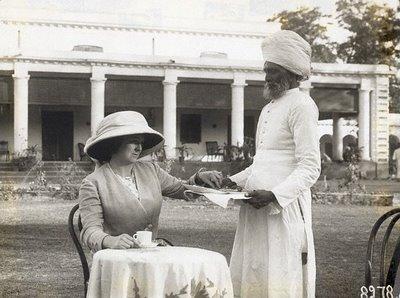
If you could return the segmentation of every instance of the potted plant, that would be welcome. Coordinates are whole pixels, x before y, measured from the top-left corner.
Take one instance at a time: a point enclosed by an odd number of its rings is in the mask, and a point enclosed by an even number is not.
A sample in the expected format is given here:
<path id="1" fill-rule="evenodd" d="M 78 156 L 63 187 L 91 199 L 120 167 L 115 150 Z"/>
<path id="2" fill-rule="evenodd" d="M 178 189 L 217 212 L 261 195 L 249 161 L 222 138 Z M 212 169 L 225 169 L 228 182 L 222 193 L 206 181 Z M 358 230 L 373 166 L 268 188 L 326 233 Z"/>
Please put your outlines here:
<path id="1" fill-rule="evenodd" d="M 178 150 L 179 155 L 178 159 L 180 163 L 184 162 L 185 158 L 191 155 L 193 155 L 193 149 L 189 147 L 185 146 L 187 145 L 182 144 L 182 145 L 174 148 L 177 150 Z"/>
<path id="2" fill-rule="evenodd" d="M 238 145 L 240 144 L 234 145 L 230 145 L 225 143 L 223 149 L 223 155 L 224 161 L 228 162 L 235 161 L 242 161 L 246 159 L 246 155 L 245 154 L 249 155 L 250 153 L 250 149 L 249 147 L 246 143 L 242 146 Z"/>
<path id="3" fill-rule="evenodd" d="M 255 141 L 253 138 L 249 137 L 245 137 L 243 146 L 243 154 L 244 160 L 249 161 L 251 161 L 253 158 L 255 154 Z"/>
<path id="4" fill-rule="evenodd" d="M 12 161 L 14 165 L 18 168 L 18 171 L 26 171 L 30 169 L 37 163 L 38 159 L 38 145 L 32 145 L 34 146 L 30 146 L 21 153 L 18 153 L 14 156 Z"/>
<path id="5" fill-rule="evenodd" d="M 154 161 L 163 162 L 166 160 L 165 145 L 163 147 L 158 150 L 154 152 L 153 151 L 152 158 Z"/>

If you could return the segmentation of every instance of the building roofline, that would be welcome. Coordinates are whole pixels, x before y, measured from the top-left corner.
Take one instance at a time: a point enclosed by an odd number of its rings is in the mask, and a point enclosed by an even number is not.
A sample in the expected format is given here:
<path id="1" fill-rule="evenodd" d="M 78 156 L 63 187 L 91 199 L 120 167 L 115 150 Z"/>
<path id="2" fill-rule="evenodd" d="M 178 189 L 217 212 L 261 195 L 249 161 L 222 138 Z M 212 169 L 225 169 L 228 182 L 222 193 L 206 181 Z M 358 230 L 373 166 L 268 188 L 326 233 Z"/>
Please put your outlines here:
<path id="1" fill-rule="evenodd" d="M 37 26 L 41 26 L 65 28 L 86 29 L 118 31 L 148 32 L 155 33 L 169 33 L 191 35 L 211 36 L 228 37 L 235 37 L 257 39 L 264 39 L 267 32 L 263 33 L 259 32 L 248 32 L 216 30 L 180 28 L 138 25 L 134 25 L 110 23 L 85 22 L 69 21 L 60 21 L 38 20 L 29 20 L 7 19 L 0 19 L 0 24 L 8 25 Z M 279 30 L 279 26 L 272 23 L 275 30 Z"/>
<path id="2" fill-rule="evenodd" d="M 235 71 L 263 73 L 263 60 L 236 60 L 224 58 L 200 58 L 140 55 L 133 55 L 112 53 L 96 52 L 80 52 L 76 51 L 66 52 L 56 51 L 35 53 L 12 51 L 14 52 L 0 56 L 0 62 L 7 63 L 33 63 L 56 64 L 78 65 L 91 66 L 101 66 L 110 67 L 115 66 L 128 68 L 133 67 L 168 69 L 195 69 L 199 70 L 203 69 L 219 71 Z M 388 65 L 350 64 L 312 63 L 312 73 L 315 75 L 335 75 L 352 76 L 356 75 L 389 76 L 396 74 L 396 70 L 392 70 Z"/>

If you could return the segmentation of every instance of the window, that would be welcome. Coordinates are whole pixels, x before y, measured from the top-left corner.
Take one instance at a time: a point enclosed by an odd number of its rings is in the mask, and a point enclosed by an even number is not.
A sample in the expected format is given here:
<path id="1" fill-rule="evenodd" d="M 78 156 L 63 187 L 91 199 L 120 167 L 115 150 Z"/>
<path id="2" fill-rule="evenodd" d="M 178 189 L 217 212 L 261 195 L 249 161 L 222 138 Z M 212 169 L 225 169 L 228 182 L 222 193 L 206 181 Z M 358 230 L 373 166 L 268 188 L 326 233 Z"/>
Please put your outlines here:
<path id="1" fill-rule="evenodd" d="M 201 115 L 199 114 L 182 114 L 181 116 L 180 127 L 180 141 L 182 144 L 187 143 L 200 143 L 201 141 Z"/>

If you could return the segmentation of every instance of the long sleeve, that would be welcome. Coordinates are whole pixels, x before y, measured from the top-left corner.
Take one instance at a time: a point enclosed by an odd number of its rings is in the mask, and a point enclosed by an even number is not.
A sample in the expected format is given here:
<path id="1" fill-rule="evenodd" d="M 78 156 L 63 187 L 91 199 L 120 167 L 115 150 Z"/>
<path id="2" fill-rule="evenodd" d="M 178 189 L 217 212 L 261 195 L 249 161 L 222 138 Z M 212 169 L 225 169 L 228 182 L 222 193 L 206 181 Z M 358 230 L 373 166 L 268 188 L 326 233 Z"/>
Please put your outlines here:
<path id="1" fill-rule="evenodd" d="M 82 182 L 79 192 L 79 210 L 81 217 L 83 228 L 80 235 L 81 241 L 87 245 L 93 252 L 95 252 L 102 249 L 102 244 L 103 240 L 108 234 L 104 232 L 103 227 L 104 220 L 103 217 L 103 211 L 101 203 L 98 192 L 96 187 L 93 183 L 88 180 L 84 179 Z"/>
<path id="2" fill-rule="evenodd" d="M 191 184 L 195 184 L 194 180 L 194 175 L 190 177 L 188 181 L 184 181 L 177 178 L 171 175 L 164 170 L 159 166 L 156 164 L 154 164 L 156 171 L 161 187 L 162 195 L 165 196 L 178 199 L 185 199 L 184 194 L 185 189 L 186 191 L 185 183 Z"/>
<path id="3" fill-rule="evenodd" d="M 310 188 L 317 180 L 320 174 L 321 167 L 318 130 L 318 109 L 314 103 L 305 103 L 294 107 L 289 118 L 289 126 L 292 133 L 295 146 L 295 157 L 297 162 L 297 166 L 293 172 L 282 182 L 270 190 L 274 193 L 281 208 L 284 208 L 297 199 L 301 192 Z"/>

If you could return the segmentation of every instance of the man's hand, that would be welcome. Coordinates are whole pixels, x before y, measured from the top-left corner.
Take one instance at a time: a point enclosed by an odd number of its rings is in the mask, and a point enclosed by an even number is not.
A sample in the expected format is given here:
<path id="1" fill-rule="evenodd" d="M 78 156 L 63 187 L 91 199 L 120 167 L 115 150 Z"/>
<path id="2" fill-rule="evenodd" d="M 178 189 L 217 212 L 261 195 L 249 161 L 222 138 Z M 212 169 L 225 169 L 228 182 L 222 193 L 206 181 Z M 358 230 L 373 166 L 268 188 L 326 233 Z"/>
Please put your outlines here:
<path id="1" fill-rule="evenodd" d="M 137 242 L 133 239 L 133 237 L 127 234 L 122 234 L 118 236 L 111 236 L 109 235 L 104 238 L 103 243 L 103 248 L 120 249 L 126 249 L 130 248 L 135 247 L 137 246 Z"/>
<path id="2" fill-rule="evenodd" d="M 223 177 L 222 173 L 217 171 L 204 171 L 202 172 L 197 172 L 195 180 L 196 184 L 204 184 L 209 187 L 216 188 L 220 188 Z"/>
<path id="3" fill-rule="evenodd" d="M 250 204 L 252 206 L 257 209 L 264 207 L 271 203 L 275 201 L 277 201 L 275 196 L 271 191 L 261 190 L 254 190 L 256 191 L 252 191 L 245 195 L 251 198 L 247 200 L 243 200 L 243 202 Z"/>

